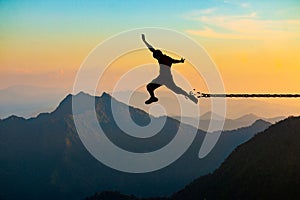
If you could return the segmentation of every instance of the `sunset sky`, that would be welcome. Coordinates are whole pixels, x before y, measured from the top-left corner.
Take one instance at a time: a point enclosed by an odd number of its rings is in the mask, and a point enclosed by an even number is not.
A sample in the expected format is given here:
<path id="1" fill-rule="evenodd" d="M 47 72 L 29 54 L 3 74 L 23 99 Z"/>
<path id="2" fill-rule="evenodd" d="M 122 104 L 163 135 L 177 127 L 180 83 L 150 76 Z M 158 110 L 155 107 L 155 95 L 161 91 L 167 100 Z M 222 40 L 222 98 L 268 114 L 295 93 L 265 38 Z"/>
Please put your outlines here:
<path id="1" fill-rule="evenodd" d="M 9 1 L 0 1 L 0 89 L 15 85 L 32 85 L 46 87 L 54 87 L 67 89 L 72 87 L 75 75 L 83 60 L 94 47 L 109 37 L 123 31 L 135 28 L 150 27 L 159 27 L 172 29 L 187 35 L 195 40 L 205 48 L 220 70 L 226 91 L 233 93 L 253 92 L 258 93 L 300 93 L 300 0 L 272 1 L 232 1 L 196 1 L 192 0 L 182 1 L 154 1 L 116 1 L 112 0 L 92 1 L 21 1 Z M 190 73 L 181 69 L 183 74 L 192 79 Z M 299 101 L 282 100 L 287 103 L 299 103 Z M 152 59 L 145 51 L 145 57 Z"/>

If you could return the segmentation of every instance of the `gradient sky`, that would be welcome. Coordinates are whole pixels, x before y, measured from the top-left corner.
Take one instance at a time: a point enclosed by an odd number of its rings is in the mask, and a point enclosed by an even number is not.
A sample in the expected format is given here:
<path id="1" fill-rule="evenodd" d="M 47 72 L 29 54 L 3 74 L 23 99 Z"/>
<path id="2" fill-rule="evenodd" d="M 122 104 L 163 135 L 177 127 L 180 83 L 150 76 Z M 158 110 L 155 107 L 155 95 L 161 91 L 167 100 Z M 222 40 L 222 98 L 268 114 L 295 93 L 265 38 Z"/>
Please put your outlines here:
<path id="1" fill-rule="evenodd" d="M 197 41 L 206 49 L 219 68 L 223 78 L 226 90 L 233 93 L 245 92 L 300 93 L 300 4 L 299 0 L 273 1 L 196 1 L 192 0 L 182 1 L 116 1 L 112 0 L 92 1 L 43 1 L 9 0 L 0 2 L 0 89 L 15 85 L 34 85 L 46 87 L 58 87 L 66 89 L 72 87 L 75 74 L 83 60 L 94 47 L 102 41 L 115 34 L 130 29 L 142 27 L 159 27 L 173 29 L 188 35 Z"/>

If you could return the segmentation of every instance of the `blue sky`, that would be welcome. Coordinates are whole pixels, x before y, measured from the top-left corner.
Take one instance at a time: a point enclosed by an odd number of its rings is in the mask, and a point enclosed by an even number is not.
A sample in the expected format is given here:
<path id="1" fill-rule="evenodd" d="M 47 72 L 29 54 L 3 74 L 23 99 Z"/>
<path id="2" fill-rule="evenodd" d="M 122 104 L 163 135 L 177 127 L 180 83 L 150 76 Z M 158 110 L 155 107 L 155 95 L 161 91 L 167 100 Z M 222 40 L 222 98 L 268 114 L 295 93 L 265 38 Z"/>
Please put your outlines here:
<path id="1" fill-rule="evenodd" d="M 215 10 L 214 15 L 223 16 L 229 15 L 233 16 L 240 15 L 248 15 L 255 13 L 257 18 L 265 20 L 299 19 L 300 8 L 300 4 L 298 0 L 276 1 L 223 1 L 197 1 L 193 0 L 181 1 L 157 1 L 159 0 L 143 1 L 134 0 L 128 1 L 105 0 L 99 1 L 52 1 L 48 0 L 42 1 L 32 1 L 13 0 L 9 1 L 0 1 L 0 11 L 1 23 L 0 27 L 2 34 L 6 32 L 9 34 L 33 34 L 34 32 L 41 33 L 45 31 L 55 34 L 63 32 L 78 34 L 82 33 L 95 34 L 101 34 L 107 36 L 125 30 L 138 27 L 162 27 L 175 29 L 183 32 L 188 29 L 199 29 L 203 28 L 203 24 L 198 21 L 187 19 L 191 14 L 211 9 Z"/>

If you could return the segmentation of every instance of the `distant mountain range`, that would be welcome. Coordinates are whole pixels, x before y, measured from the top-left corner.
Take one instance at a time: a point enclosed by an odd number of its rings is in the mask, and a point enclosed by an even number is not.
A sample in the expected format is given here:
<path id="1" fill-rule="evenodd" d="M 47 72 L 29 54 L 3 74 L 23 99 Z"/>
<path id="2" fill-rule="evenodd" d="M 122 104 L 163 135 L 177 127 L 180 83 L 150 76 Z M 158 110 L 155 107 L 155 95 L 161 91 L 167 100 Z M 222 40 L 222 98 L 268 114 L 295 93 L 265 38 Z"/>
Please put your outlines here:
<path id="1" fill-rule="evenodd" d="M 59 101 L 71 91 L 71 89 L 41 87 L 26 85 L 16 85 L 4 89 L 0 89 L 0 119 L 6 118 L 12 115 L 28 118 L 37 116 L 39 113 L 48 112 L 52 112 L 57 106 Z M 235 119 L 253 112 L 258 118 L 255 119 L 264 119 L 260 116 L 278 116 L 288 116 L 292 114 L 299 114 L 300 110 L 300 105 L 297 104 L 283 105 L 252 99 L 227 99 L 227 118 L 230 119 Z M 159 103 L 166 109 L 168 116 L 180 116 L 180 109 L 176 103 L 178 98 L 185 98 L 180 95 L 176 95 L 170 91 L 158 90 L 157 95 L 159 98 Z M 133 93 L 130 99 L 130 105 L 148 112 L 149 106 L 144 104 L 144 101 L 149 98 L 147 93 L 139 91 Z M 210 99 L 200 99 L 199 104 L 201 111 L 201 116 L 211 110 Z M 227 125 L 225 124 L 225 130 L 233 129 L 239 127 L 234 123 L 232 124 L 229 120 Z M 127 95 L 130 93 L 125 91 L 126 92 L 117 92 L 120 94 Z M 247 123 L 246 125 L 250 125 L 252 123 Z M 157 116 L 154 111 L 153 115 Z M 192 116 L 184 116 L 187 117 L 194 117 Z M 175 102 L 171 104 L 170 102 Z"/>
<path id="2" fill-rule="evenodd" d="M 275 123 L 285 118 L 284 116 L 280 116 L 272 118 L 265 118 L 252 114 L 248 114 L 235 119 L 230 119 L 226 118 L 225 121 L 224 125 L 223 130 L 232 130 L 244 127 L 249 126 L 259 119 L 272 123 Z M 200 122 L 198 128 L 204 131 L 208 130 L 209 125 L 213 120 L 218 121 L 222 120 L 222 117 L 217 115 L 217 114 L 210 112 L 208 112 L 200 116 Z M 176 116 L 172 118 L 174 118 L 180 121 L 181 120 L 188 124 L 192 125 L 197 124 L 198 119 L 193 117 L 184 117 Z"/>
<path id="3" fill-rule="evenodd" d="M 197 177 L 213 172 L 237 146 L 247 141 L 257 133 L 267 128 L 271 124 L 260 119 L 250 126 L 232 131 L 223 132 L 216 146 L 208 156 L 202 159 L 198 159 L 198 153 L 206 133 L 198 129 L 196 138 L 188 150 L 176 161 L 167 167 L 154 172 L 141 174 L 131 174 L 117 171 L 106 166 L 95 159 L 85 148 L 81 142 L 74 126 L 72 110 L 72 98 L 90 99 L 95 97 L 82 93 L 75 96 L 68 95 L 53 112 L 40 114 L 35 118 L 26 119 L 14 116 L 0 121 L 0 188 L 0 199 L 81 199 L 97 191 L 112 190 L 139 196 L 156 196 L 169 195 L 183 187 Z M 130 137 L 120 130 L 113 118 L 110 104 L 113 100 L 119 108 L 121 118 L 128 121 L 128 116 L 123 114 L 122 110 L 129 109 L 132 119 L 142 126 L 148 124 L 151 118 L 156 121 L 161 119 L 150 116 L 143 111 L 126 105 L 117 101 L 109 95 L 104 93 L 101 97 L 95 99 L 97 115 L 100 124 L 106 133 L 107 137 L 119 146 L 127 150 L 141 152 L 154 150 L 167 144 L 175 136 L 179 124 L 177 120 L 167 117 L 165 125 L 159 133 L 149 139 L 139 139 Z M 185 132 L 195 131 L 194 127 L 183 124 Z M 83 103 L 80 112 L 84 113 L 89 112 Z"/>
<path id="4" fill-rule="evenodd" d="M 264 99 L 250 98 L 242 99 L 230 98 L 226 98 L 226 114 L 228 119 L 236 119 L 245 115 L 252 113 L 260 118 L 264 117 L 271 118 L 266 116 L 277 117 L 295 115 L 300 115 L 300 103 L 281 104 L 279 100 L 275 102 L 270 103 L 270 99 Z M 159 99 L 158 103 L 162 105 L 166 110 L 169 116 L 181 116 L 181 111 L 182 110 L 178 109 L 177 98 L 185 98 L 180 95 L 175 95 L 174 93 L 161 89 L 156 92 Z M 130 100 L 130 105 L 137 107 L 147 112 L 149 108 L 149 105 L 144 105 L 143 102 L 150 97 L 147 93 L 138 91 L 134 92 Z M 201 109 L 201 115 L 211 111 L 211 99 L 200 98 L 198 104 Z M 129 92 L 123 91 L 125 92 L 118 92 L 123 95 L 127 96 Z M 187 117 L 195 117 L 193 116 L 184 116 Z"/>
<path id="5" fill-rule="evenodd" d="M 4 119 L 12 115 L 20 116 L 27 118 L 37 116 L 39 113 L 53 111 L 57 107 L 58 103 L 68 92 L 59 88 L 50 88 L 33 86 L 25 85 L 16 85 L 4 89 L 0 89 L 0 118 Z"/>
<path id="6" fill-rule="evenodd" d="M 300 158 L 300 148 L 299 144 L 300 138 L 300 117 L 289 117 L 289 118 L 276 124 L 271 126 L 266 130 L 258 134 L 249 141 L 239 146 L 214 173 L 206 175 L 195 180 L 183 189 L 168 198 L 144 198 L 143 200 L 188 200 L 211 199 L 290 199 L 294 200 L 299 199 L 300 195 Z M 118 192 L 101 192 L 87 198 L 85 200 L 110 200 L 114 199 L 133 200 L 142 200 L 134 196 L 123 195 Z"/>

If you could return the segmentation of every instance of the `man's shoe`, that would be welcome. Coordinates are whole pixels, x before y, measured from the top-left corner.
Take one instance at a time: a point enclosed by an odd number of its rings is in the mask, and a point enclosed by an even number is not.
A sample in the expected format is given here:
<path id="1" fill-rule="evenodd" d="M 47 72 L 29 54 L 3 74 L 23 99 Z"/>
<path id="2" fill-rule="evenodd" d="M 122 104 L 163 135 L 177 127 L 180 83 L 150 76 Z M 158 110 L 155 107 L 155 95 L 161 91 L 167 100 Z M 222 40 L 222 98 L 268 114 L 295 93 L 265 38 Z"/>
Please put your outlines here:
<path id="1" fill-rule="evenodd" d="M 158 100 L 158 98 L 154 97 L 150 97 L 146 102 L 145 100 L 145 104 L 150 104 L 154 102 L 157 102 Z"/>

